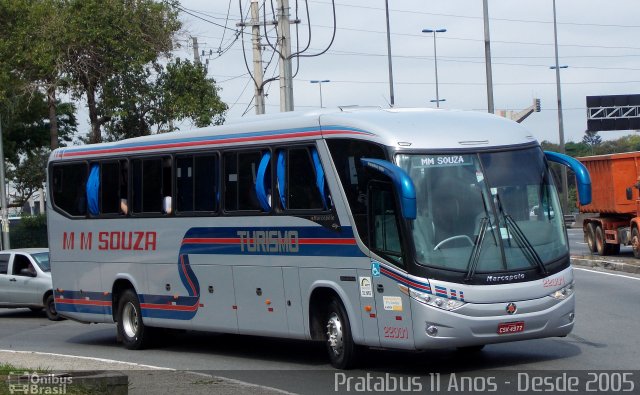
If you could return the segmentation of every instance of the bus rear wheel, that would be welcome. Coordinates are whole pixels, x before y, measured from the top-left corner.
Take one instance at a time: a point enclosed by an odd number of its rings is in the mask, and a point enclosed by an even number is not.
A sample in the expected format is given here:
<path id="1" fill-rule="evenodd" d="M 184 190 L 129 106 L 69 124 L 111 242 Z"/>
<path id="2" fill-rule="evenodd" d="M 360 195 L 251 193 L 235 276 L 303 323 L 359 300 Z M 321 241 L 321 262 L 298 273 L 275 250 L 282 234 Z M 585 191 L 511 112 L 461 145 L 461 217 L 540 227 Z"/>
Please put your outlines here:
<path id="1" fill-rule="evenodd" d="M 338 369 L 350 369 L 354 365 L 356 358 L 356 346 L 353 341 L 348 317 L 342 303 L 338 300 L 332 299 L 327 309 L 327 314 L 325 320 L 325 333 L 326 345 L 331 365 Z"/>
<path id="2" fill-rule="evenodd" d="M 118 321 L 117 323 L 118 337 L 123 343 L 126 348 L 135 350 L 144 348 L 148 345 L 151 334 L 149 328 L 145 327 L 142 318 L 141 310 L 138 298 L 135 292 L 131 290 L 125 290 L 120 298 L 118 306 Z"/>

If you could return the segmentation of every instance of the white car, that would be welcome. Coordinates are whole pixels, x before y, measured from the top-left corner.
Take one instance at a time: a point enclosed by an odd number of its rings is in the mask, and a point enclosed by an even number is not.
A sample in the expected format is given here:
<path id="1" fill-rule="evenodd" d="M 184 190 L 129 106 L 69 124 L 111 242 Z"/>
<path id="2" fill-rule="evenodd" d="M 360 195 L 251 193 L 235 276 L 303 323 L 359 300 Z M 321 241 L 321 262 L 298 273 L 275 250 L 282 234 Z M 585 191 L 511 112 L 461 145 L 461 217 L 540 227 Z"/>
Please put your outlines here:
<path id="1" fill-rule="evenodd" d="M 55 306 L 53 292 L 49 261 L 49 250 L 45 248 L 26 248 L 0 251 L 0 308 L 8 308 L 27 307 L 34 311 L 45 309 L 47 316 L 50 320 L 60 320 L 61 318 L 57 313 Z"/>

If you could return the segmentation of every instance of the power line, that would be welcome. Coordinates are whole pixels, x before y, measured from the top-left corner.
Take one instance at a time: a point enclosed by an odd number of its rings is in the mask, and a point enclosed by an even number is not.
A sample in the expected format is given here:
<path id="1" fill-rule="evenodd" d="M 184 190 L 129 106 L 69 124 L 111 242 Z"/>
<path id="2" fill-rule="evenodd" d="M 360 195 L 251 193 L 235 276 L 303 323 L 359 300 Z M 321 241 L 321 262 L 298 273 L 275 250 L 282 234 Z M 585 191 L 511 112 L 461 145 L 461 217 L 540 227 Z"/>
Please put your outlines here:
<path id="1" fill-rule="evenodd" d="M 469 19 L 483 19 L 483 16 L 475 16 L 455 14 L 437 13 L 426 12 L 422 11 L 390 9 L 390 12 L 415 14 L 432 16 L 447 17 Z M 603 24 L 599 23 L 573 22 L 559 22 L 556 24 L 563 25 L 585 26 L 598 27 L 634 28 L 640 28 L 640 25 Z M 539 20 L 516 19 L 506 18 L 491 18 L 492 21 L 500 21 L 522 23 L 553 24 L 553 21 Z M 346 7 L 384 11 L 386 10 L 384 8 L 368 6 L 346 4 L 340 3 L 336 3 L 336 5 Z M 323 4 L 327 5 L 332 3 L 321 1 L 315 1 L 311 0 L 312 3 Z"/>
<path id="2" fill-rule="evenodd" d="M 581 44 L 559 44 L 559 47 L 572 47 L 587 48 L 610 49 L 640 50 L 640 47 L 612 46 L 604 46 Z M 492 43 L 525 45 L 546 46 L 553 46 L 553 43 L 530 42 L 499 40 L 491 40 Z M 446 36 L 442 35 L 441 40 L 482 42 L 485 40 L 480 39 Z M 385 34 L 387 33 L 383 31 L 364 29 L 339 27 L 338 30 L 354 31 L 368 33 Z M 409 37 L 424 37 L 418 34 L 408 33 L 391 33 L 391 35 Z M 331 29 L 333 26 L 319 25 L 313 25 L 316 27 Z"/>
<path id="3" fill-rule="evenodd" d="M 220 27 L 224 29 L 234 31 L 234 32 L 238 29 L 233 29 L 219 23 L 212 21 L 209 19 L 200 16 L 185 9 L 180 6 L 175 6 L 177 7 L 179 11 L 183 12 L 196 18 L 204 21 L 213 25 Z"/>

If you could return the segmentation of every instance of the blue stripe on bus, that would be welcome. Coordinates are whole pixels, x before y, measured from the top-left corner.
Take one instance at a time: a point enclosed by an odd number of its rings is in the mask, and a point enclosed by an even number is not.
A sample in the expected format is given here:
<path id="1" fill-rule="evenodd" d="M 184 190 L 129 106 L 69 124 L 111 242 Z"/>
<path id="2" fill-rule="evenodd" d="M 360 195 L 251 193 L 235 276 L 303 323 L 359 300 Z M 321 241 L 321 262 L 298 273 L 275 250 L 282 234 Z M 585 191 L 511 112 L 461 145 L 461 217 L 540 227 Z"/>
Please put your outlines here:
<path id="1" fill-rule="evenodd" d="M 56 310 L 59 312 L 84 313 L 87 314 L 110 315 L 112 314 L 112 306 L 104 306 L 82 305 L 68 304 L 64 303 L 56 302 Z"/>

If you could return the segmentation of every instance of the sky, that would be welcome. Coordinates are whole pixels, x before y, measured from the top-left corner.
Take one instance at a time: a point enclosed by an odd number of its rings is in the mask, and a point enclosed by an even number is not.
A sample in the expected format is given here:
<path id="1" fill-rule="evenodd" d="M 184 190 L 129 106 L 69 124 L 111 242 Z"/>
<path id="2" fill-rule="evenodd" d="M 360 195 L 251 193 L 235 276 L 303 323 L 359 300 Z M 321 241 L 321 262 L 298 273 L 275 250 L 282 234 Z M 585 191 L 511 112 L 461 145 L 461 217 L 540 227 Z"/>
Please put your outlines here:
<path id="1" fill-rule="evenodd" d="M 442 108 L 487 111 L 482 0 L 389 0 L 395 107 L 434 107 L 435 85 L 433 36 L 420 32 L 425 28 L 446 28 L 446 32 L 437 34 L 438 85 Z M 322 85 L 323 106 L 360 105 L 389 106 L 389 91 L 385 7 L 384 0 L 336 0 L 336 33 L 332 44 L 333 20 L 331 0 L 298 0 L 300 48 L 307 46 L 309 24 L 311 29 L 311 41 L 305 55 L 317 54 L 331 44 L 327 52 L 320 56 L 300 58 L 298 72 L 293 80 L 295 110 L 309 110 L 320 107 L 319 86 L 310 80 L 331 80 Z M 636 0 L 557 0 L 556 8 L 560 65 L 569 66 L 561 71 L 562 106 L 566 141 L 580 141 L 586 129 L 586 95 L 640 94 L 640 21 L 640 2 Z M 548 68 L 554 64 L 553 0 L 488 0 L 495 110 L 521 110 L 531 105 L 534 98 L 540 98 L 542 111 L 531 115 L 522 123 L 539 139 L 558 143 L 558 121 L 555 71 Z M 192 37 L 197 37 L 200 49 L 207 53 L 201 60 L 209 62 L 208 73 L 219 84 L 221 99 L 230 106 L 226 119 L 232 119 L 256 113 L 252 101 L 253 83 L 246 69 L 242 46 L 244 37 L 247 63 L 251 66 L 252 59 L 250 27 L 236 39 L 237 23 L 241 21 L 240 2 L 245 16 L 249 8 L 249 0 L 181 0 L 183 28 L 174 56 L 193 59 Z M 277 80 L 267 87 L 266 113 L 279 113 L 279 88 Z M 273 52 L 268 46 L 263 54 L 267 78 L 277 75 L 277 54 L 269 64 Z M 633 132 L 601 132 L 602 139 L 613 139 Z M 271 3 L 267 1 L 266 20 L 272 20 Z M 291 14 L 296 12 L 296 0 L 290 0 Z M 267 28 L 273 44 L 275 37 L 270 24 Z M 307 19 L 305 5 L 310 9 Z"/>

